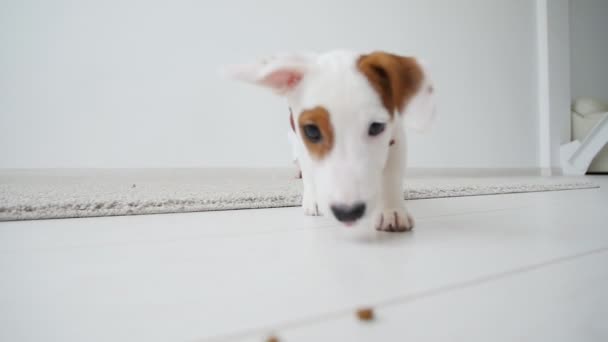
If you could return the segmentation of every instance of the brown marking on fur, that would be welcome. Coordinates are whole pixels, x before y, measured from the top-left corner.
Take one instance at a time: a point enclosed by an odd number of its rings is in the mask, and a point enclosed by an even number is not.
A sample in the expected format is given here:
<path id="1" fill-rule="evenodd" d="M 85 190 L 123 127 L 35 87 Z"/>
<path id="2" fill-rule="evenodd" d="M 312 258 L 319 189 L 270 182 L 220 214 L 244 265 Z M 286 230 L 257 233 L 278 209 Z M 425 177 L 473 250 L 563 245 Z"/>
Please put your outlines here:
<path id="1" fill-rule="evenodd" d="M 383 52 L 376 52 L 366 55 L 362 55 L 357 62 L 357 67 L 367 78 L 372 86 L 379 95 L 384 106 L 392 117 L 395 111 L 402 113 L 410 99 L 418 92 L 424 78 L 423 70 L 414 58 L 395 55 Z"/>
<path id="2" fill-rule="evenodd" d="M 300 135 L 312 157 L 319 160 L 324 158 L 329 153 L 333 147 L 334 139 L 334 131 L 330 119 L 329 112 L 324 107 L 318 106 L 309 110 L 305 110 L 298 116 L 298 124 L 300 131 Z M 315 143 L 306 138 L 304 131 L 304 126 L 308 125 L 313 124 L 317 126 L 321 133 L 321 140 Z"/>

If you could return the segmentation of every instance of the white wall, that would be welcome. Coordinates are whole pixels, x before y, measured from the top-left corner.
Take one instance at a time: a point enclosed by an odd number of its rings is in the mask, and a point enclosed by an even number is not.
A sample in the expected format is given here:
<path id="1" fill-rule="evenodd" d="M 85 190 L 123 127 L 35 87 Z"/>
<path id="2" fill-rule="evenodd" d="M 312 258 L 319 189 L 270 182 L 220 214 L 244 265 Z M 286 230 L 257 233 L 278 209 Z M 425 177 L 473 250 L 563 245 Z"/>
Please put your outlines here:
<path id="1" fill-rule="evenodd" d="M 215 71 L 222 63 L 243 61 L 279 51 L 311 49 L 321 51 L 334 48 L 379 49 L 423 56 L 432 64 L 439 95 L 440 119 L 429 136 L 410 136 L 410 167 L 538 167 L 538 133 L 535 2 L 527 0 L 470 0 L 286 1 L 282 0 L 242 1 L 122 1 L 14 0 L 1 3 L 0 7 L 0 167 L 186 167 L 209 166 L 288 166 L 290 156 L 286 138 L 287 112 L 284 102 L 264 90 L 219 79 Z"/>
<path id="2" fill-rule="evenodd" d="M 589 96 L 598 98 L 608 102 L 608 0 L 570 0 L 571 64 L 572 92 L 573 99 L 582 96 Z"/>
<path id="3" fill-rule="evenodd" d="M 538 92 L 539 114 L 539 165 L 543 171 L 559 171 L 560 167 L 559 149 L 562 144 L 570 141 L 570 92 L 570 51 L 569 0 L 536 0 L 538 59 L 538 75 L 539 87 Z"/>
<path id="4" fill-rule="evenodd" d="M 570 99 L 571 95 L 570 82 L 570 57 L 569 53 L 570 49 L 569 20 L 569 0 L 549 0 L 548 14 L 549 18 L 549 38 L 548 42 L 549 48 L 549 67 L 551 99 L 552 122 L 558 138 L 558 144 L 566 143 L 570 141 Z M 554 166 L 560 165 L 554 162 Z"/>

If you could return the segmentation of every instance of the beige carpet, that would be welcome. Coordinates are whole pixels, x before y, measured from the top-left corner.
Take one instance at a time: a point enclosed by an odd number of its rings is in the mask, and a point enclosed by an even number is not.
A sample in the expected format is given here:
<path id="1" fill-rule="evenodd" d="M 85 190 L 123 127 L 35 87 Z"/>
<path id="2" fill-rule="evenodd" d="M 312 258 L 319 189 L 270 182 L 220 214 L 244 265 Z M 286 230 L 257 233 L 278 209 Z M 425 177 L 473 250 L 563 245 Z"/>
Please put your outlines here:
<path id="1" fill-rule="evenodd" d="M 301 181 L 293 178 L 294 170 L 248 169 L 150 169 L 142 170 L 122 169 L 90 170 L 0 170 L 0 221 L 79 217 L 149 214 L 299 206 L 301 199 Z M 477 177 L 473 178 L 457 177 L 417 177 L 404 180 L 407 189 L 404 195 L 405 199 L 419 199 L 529 192 L 593 188 L 598 186 L 581 177 L 558 177 L 518 176 L 514 177 Z"/>

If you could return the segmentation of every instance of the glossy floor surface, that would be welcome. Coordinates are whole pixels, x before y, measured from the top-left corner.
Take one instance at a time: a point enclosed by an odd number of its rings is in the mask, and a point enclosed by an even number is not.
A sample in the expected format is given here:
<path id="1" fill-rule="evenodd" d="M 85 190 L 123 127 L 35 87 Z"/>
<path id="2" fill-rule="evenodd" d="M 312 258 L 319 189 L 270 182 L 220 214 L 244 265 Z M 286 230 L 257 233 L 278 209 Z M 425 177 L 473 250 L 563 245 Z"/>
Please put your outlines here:
<path id="1" fill-rule="evenodd" d="M 594 189 L 410 201 L 409 206 L 418 223 L 413 233 L 380 233 L 369 229 L 341 227 L 327 218 L 303 217 L 300 208 L 251 210 L 140 216 L 9 222 L 0 223 L 0 341 L 263 341 L 272 334 L 285 341 L 608 341 L 608 176 L 588 177 L 602 186 Z M 354 313 L 358 307 L 374 307 L 375 320 L 368 322 L 358 321 Z"/>

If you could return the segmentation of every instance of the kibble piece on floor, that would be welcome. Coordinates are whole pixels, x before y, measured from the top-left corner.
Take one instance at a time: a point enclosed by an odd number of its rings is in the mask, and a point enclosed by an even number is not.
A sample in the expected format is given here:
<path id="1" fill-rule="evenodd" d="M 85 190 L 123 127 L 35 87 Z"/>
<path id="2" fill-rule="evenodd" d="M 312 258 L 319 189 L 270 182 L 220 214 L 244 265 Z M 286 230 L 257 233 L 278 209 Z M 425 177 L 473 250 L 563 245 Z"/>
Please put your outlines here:
<path id="1" fill-rule="evenodd" d="M 361 308 L 357 310 L 357 316 L 359 319 L 360 320 L 365 321 L 369 321 L 374 319 L 374 313 L 372 308 Z"/>
<path id="2" fill-rule="evenodd" d="M 279 341 L 278 337 L 274 336 L 269 336 L 266 340 L 266 342 L 279 342 Z"/>

